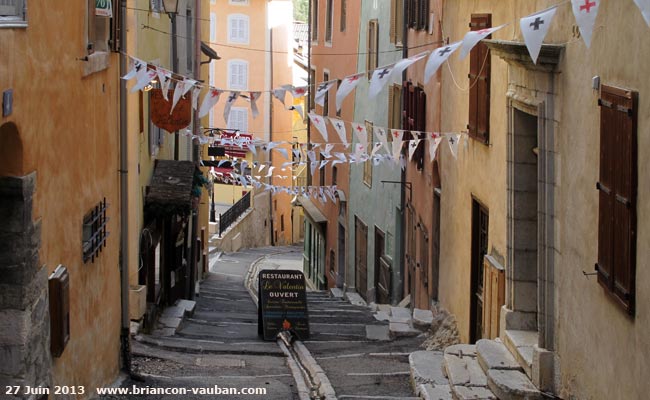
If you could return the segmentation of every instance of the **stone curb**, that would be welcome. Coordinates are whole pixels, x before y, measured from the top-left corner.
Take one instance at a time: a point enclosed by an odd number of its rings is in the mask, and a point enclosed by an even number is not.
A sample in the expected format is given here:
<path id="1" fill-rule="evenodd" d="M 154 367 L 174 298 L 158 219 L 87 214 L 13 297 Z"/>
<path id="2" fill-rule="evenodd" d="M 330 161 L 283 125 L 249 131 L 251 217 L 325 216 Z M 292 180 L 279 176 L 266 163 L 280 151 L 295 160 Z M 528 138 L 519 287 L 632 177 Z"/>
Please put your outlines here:
<path id="1" fill-rule="evenodd" d="M 307 368 L 308 372 L 318 386 L 318 391 L 322 398 L 327 399 L 337 399 L 334 389 L 326 374 L 318 364 L 309 351 L 301 342 L 295 340 L 293 346 L 301 364 Z"/>
<path id="2" fill-rule="evenodd" d="M 277 342 L 280 347 L 287 358 L 287 363 L 290 370 L 296 383 L 297 387 L 298 393 L 300 400 L 311 400 L 310 391 L 305 384 L 305 380 L 303 376 L 299 366 L 293 358 L 289 350 L 282 340 L 278 340 Z"/>

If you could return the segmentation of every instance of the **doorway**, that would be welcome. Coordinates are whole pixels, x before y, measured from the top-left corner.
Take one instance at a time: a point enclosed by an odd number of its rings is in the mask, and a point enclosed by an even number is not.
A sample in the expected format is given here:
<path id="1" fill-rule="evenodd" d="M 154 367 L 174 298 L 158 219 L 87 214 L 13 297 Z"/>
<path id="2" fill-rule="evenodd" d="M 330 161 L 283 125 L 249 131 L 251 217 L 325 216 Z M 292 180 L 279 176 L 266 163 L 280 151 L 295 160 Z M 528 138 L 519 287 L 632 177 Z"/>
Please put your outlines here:
<path id="1" fill-rule="evenodd" d="M 339 223 L 338 228 L 338 273 L 337 277 L 336 286 L 342 289 L 345 283 L 346 264 L 345 260 L 346 250 L 346 243 L 345 239 L 346 231 L 344 225 Z"/>
<path id="2" fill-rule="evenodd" d="M 386 261 L 384 256 L 385 248 L 385 233 L 375 226 L 375 243 L 374 266 L 374 270 L 376 301 L 379 304 L 389 304 L 390 302 L 391 275 L 390 266 Z"/>
<path id="3" fill-rule="evenodd" d="M 483 337 L 483 326 L 482 322 L 483 312 L 483 260 L 488 248 L 488 238 L 489 216 L 487 208 L 475 199 L 472 199 L 472 220 L 471 243 L 471 279 L 470 302 L 470 342 L 474 343 Z"/>
<path id="4" fill-rule="evenodd" d="M 365 300 L 367 300 L 367 227 L 357 216 L 355 219 L 355 253 L 356 275 L 355 284 L 358 294 Z"/>

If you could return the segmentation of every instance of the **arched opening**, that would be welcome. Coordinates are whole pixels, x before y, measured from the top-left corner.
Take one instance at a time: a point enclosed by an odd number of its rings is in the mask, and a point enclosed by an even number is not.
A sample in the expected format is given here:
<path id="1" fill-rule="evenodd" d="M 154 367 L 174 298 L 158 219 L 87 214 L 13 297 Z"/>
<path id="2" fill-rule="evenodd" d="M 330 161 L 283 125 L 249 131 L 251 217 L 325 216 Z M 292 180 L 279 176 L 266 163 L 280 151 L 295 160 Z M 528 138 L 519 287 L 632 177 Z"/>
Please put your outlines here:
<path id="1" fill-rule="evenodd" d="M 23 145 L 16 125 L 12 122 L 8 122 L 0 126 L 0 176 L 23 176 Z"/>

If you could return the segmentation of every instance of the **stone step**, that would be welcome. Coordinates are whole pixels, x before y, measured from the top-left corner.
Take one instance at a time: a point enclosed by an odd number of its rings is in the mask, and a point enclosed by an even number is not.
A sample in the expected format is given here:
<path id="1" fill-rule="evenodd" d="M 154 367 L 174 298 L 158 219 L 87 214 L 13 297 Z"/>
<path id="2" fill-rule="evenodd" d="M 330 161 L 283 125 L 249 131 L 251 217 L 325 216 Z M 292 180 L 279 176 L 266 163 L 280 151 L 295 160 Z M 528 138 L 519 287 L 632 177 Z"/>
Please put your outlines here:
<path id="1" fill-rule="evenodd" d="M 425 400 L 453 400 L 451 390 L 449 385 L 441 385 L 423 384 L 419 384 L 416 389 L 416 395 Z"/>
<path id="2" fill-rule="evenodd" d="M 496 400 L 497 398 L 488 388 L 487 377 L 481 368 L 477 359 L 476 346 L 463 344 L 448 346 L 444 352 L 444 367 L 449 383 L 453 400 Z"/>
<path id="3" fill-rule="evenodd" d="M 409 354 L 409 361 L 411 376 L 411 382 L 416 387 L 422 384 L 444 385 L 448 386 L 449 382 L 444 373 L 444 356 L 442 352 L 438 351 L 417 351 Z"/>
<path id="4" fill-rule="evenodd" d="M 508 370 L 490 369 L 487 374 L 488 380 L 488 385 L 492 392 L 501 400 L 541 400 L 544 398 L 542 394 L 533 384 L 523 372 L 516 370 Z"/>
<path id="5" fill-rule="evenodd" d="M 504 337 L 504 343 L 505 345 L 525 372 L 529 379 L 532 379 L 532 372 L 533 352 L 534 346 L 538 345 L 538 334 L 536 331 L 506 330 Z"/>
<path id="6" fill-rule="evenodd" d="M 481 339 L 476 344 L 477 359 L 482 369 L 486 374 L 489 369 L 506 370 L 518 370 L 523 372 L 523 370 L 519 364 L 514 358 L 504 344 L 493 340 Z"/>

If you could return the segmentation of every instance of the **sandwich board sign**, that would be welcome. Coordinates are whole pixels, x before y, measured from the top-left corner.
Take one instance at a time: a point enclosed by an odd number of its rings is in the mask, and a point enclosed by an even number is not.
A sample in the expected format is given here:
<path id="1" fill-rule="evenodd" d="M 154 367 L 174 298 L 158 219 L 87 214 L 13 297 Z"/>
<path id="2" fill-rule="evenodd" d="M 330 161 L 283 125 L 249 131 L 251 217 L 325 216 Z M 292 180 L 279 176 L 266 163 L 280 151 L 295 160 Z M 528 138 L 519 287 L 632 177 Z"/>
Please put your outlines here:
<path id="1" fill-rule="evenodd" d="M 258 318 L 258 334 L 266 340 L 275 340 L 280 332 L 287 331 L 300 340 L 309 339 L 309 325 L 306 294 L 306 287 L 304 275 L 301 271 L 293 270 L 263 270 L 259 272 L 258 291 L 259 295 Z"/>

